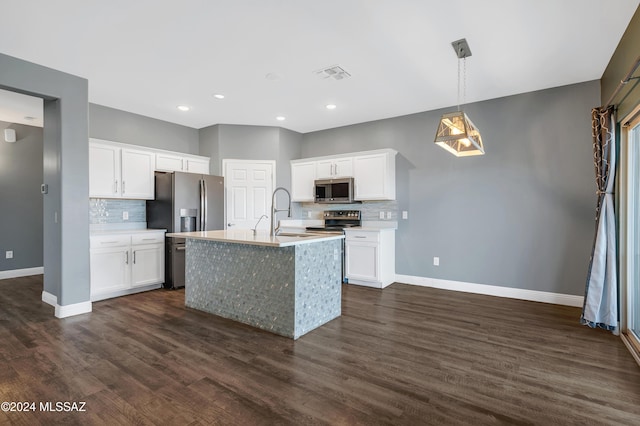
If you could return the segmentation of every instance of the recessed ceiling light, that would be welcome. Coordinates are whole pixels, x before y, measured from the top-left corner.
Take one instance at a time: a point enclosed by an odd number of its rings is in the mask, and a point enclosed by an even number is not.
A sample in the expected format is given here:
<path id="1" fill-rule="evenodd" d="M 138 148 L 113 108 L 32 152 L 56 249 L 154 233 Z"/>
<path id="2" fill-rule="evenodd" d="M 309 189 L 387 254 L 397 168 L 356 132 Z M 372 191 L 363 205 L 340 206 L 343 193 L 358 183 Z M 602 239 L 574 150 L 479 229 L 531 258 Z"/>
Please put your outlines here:
<path id="1" fill-rule="evenodd" d="M 283 78 L 281 74 L 276 72 L 270 72 L 265 75 L 265 77 L 267 80 L 274 81 L 280 80 Z"/>
<path id="2" fill-rule="evenodd" d="M 221 94 L 215 94 L 212 96 L 218 99 L 224 99 L 225 97 L 225 95 Z"/>
<path id="3" fill-rule="evenodd" d="M 327 104 L 326 107 L 326 109 L 331 110 L 336 109 L 337 106 L 334 104 Z"/>
<path id="4" fill-rule="evenodd" d="M 185 111 L 185 112 L 190 110 L 190 107 L 185 105 L 180 105 L 176 107 L 181 111 Z"/>
<path id="5" fill-rule="evenodd" d="M 281 121 L 283 121 L 287 118 L 283 116 L 278 116 L 277 115 L 276 120 Z"/>

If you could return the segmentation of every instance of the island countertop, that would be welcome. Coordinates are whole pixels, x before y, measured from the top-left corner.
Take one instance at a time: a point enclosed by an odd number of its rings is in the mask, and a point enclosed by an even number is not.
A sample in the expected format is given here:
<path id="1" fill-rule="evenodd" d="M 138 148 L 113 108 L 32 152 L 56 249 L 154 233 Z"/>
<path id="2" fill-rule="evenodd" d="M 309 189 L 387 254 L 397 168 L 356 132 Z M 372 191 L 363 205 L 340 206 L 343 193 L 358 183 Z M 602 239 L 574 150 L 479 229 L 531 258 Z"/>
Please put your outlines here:
<path id="1" fill-rule="evenodd" d="M 275 247 L 285 247 L 339 239 L 343 239 L 345 235 L 339 234 L 331 234 L 309 233 L 287 232 L 283 231 L 280 235 L 274 236 L 270 236 L 267 231 L 259 231 L 254 235 L 253 230 L 238 229 L 234 230 L 224 230 L 170 233 L 166 234 L 167 237 L 173 237 L 223 242 Z"/>

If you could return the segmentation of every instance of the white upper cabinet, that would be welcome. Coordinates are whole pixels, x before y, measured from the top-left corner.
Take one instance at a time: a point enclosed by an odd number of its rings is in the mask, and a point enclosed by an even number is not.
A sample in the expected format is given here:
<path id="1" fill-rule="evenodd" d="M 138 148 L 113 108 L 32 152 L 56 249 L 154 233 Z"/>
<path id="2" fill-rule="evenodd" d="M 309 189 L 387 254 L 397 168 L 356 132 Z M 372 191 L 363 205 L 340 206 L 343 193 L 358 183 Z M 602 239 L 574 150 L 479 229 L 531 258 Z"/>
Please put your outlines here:
<path id="1" fill-rule="evenodd" d="M 89 196 L 95 198 L 118 198 L 141 199 L 154 199 L 154 153 L 146 151 L 124 148 L 117 146 L 98 142 L 92 139 L 89 149 Z"/>
<path id="2" fill-rule="evenodd" d="M 355 186 L 354 195 L 354 200 L 395 200 L 395 158 L 397 151 L 388 149 L 369 154 L 353 156 L 353 172 Z"/>
<path id="3" fill-rule="evenodd" d="M 316 178 L 316 161 L 311 161 L 309 162 L 291 162 L 291 200 L 297 202 L 312 202 L 315 200 L 314 187 L 314 182 Z"/>
<path id="4" fill-rule="evenodd" d="M 354 197 L 356 201 L 395 200 L 395 157 L 398 152 L 390 148 L 352 153 L 341 156 L 319 157 L 296 160 L 291 160 L 291 179 L 292 201 L 303 202 L 315 202 L 314 183 L 315 179 L 328 179 L 348 177 L 353 177 L 355 186 Z"/>
<path id="5" fill-rule="evenodd" d="M 209 166 L 210 160 L 206 157 L 194 157 L 166 152 L 157 152 L 155 155 L 155 169 L 162 171 L 179 171 L 203 174 L 209 174 Z"/>
<path id="6" fill-rule="evenodd" d="M 109 198 L 120 197 L 120 148 L 112 146 L 95 143 L 91 143 L 89 150 L 89 175 L 90 197 L 99 198 Z"/>
<path id="7" fill-rule="evenodd" d="M 122 179 L 121 194 L 122 198 L 139 199 L 154 199 L 154 162 L 155 158 L 154 154 L 147 151 L 136 150 L 123 148 L 121 152 L 121 173 Z"/>
<path id="8" fill-rule="evenodd" d="M 183 171 L 184 167 L 184 159 L 182 156 L 166 153 L 156 153 L 155 169 L 162 171 Z"/>
<path id="9" fill-rule="evenodd" d="M 97 198 L 154 199 L 154 171 L 180 171 L 203 174 L 209 174 L 210 159 L 206 157 L 160 150 L 96 139 L 89 139 L 89 197 Z"/>
<path id="10" fill-rule="evenodd" d="M 353 177 L 353 157 L 345 157 L 343 158 L 334 158 L 316 161 L 316 179 L 329 179 L 343 177 Z"/>
<path id="11" fill-rule="evenodd" d="M 186 166 L 185 171 L 192 173 L 209 174 L 209 166 L 210 160 L 204 160 L 188 158 L 186 160 Z"/>

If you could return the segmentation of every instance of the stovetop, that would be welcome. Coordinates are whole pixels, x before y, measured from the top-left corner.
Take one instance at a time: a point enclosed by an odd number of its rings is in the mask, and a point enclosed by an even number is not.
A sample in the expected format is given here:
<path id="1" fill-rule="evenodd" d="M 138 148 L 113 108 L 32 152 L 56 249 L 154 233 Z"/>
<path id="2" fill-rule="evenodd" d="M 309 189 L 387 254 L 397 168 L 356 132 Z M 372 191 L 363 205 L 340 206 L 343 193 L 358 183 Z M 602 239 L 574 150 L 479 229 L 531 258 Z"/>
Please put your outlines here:
<path id="1" fill-rule="evenodd" d="M 311 226 L 306 228 L 307 230 L 319 232 L 342 232 L 344 228 L 361 226 L 361 212 L 358 210 L 328 210 L 323 212 L 324 222 L 324 226 Z"/>

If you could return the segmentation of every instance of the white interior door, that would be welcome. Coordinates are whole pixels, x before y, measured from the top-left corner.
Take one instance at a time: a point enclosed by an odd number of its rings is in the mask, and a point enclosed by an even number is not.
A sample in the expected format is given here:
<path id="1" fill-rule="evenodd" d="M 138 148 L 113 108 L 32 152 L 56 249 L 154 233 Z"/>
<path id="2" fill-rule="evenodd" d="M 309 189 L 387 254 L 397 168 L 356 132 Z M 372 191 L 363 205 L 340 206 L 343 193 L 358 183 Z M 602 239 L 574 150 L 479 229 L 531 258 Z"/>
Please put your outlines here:
<path id="1" fill-rule="evenodd" d="M 223 160 L 223 172 L 225 180 L 225 187 L 227 215 L 227 228 L 236 229 L 253 229 L 262 215 L 267 215 L 260 222 L 258 229 L 268 230 L 270 225 L 271 199 L 275 182 L 275 161 L 229 160 Z"/>

